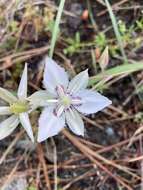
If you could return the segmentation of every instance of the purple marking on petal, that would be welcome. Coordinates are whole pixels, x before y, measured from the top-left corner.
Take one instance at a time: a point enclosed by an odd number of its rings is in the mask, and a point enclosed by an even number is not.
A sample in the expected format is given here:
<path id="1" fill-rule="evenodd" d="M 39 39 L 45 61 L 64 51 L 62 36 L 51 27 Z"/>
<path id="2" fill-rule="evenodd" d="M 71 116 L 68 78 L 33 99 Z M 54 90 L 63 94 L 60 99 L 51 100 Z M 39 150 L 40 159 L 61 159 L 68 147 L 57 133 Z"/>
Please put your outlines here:
<path id="1" fill-rule="evenodd" d="M 56 86 L 56 91 L 59 97 L 61 97 L 65 95 L 65 91 L 63 85 L 60 85 Z"/>
<path id="2" fill-rule="evenodd" d="M 54 110 L 53 108 L 53 113 L 56 117 L 60 117 L 62 114 L 64 110 L 64 106 L 60 104 L 56 106 Z"/>
<path id="3" fill-rule="evenodd" d="M 53 112 L 54 116 L 58 117 L 57 116 L 56 108 L 52 110 L 54 111 Z"/>

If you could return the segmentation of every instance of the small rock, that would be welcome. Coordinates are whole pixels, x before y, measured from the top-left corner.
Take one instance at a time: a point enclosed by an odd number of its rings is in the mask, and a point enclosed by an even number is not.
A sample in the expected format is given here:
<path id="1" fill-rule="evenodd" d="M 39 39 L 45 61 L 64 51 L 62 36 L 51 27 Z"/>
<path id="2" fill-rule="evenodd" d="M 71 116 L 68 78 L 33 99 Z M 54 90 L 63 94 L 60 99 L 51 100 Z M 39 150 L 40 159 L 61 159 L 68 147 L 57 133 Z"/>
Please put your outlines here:
<path id="1" fill-rule="evenodd" d="M 1 189 L 2 190 L 27 190 L 28 186 L 26 178 L 22 177 L 17 177 L 19 178 L 14 178 L 12 182 L 6 186 Z"/>
<path id="2" fill-rule="evenodd" d="M 107 127 L 109 128 L 106 128 L 106 132 L 108 136 L 114 136 L 115 135 L 114 131 L 111 127 Z"/>

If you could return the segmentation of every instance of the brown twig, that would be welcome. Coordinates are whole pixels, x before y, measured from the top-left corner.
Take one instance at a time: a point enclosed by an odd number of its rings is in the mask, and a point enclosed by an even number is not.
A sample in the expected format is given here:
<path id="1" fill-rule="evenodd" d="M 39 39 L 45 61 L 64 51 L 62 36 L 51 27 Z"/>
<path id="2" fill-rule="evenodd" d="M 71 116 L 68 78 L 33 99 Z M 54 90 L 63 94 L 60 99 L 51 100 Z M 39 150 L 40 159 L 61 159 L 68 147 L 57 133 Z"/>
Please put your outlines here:
<path id="1" fill-rule="evenodd" d="M 112 9 L 113 9 L 127 2 L 128 1 L 130 0 L 123 0 L 121 1 L 120 1 L 112 5 Z M 97 14 L 98 17 L 102 16 L 107 12 L 109 11 L 106 9 Z"/>
<path id="2" fill-rule="evenodd" d="M 39 159 L 42 165 L 45 179 L 47 188 L 49 189 L 47 190 L 52 190 L 49 177 L 48 175 L 47 166 L 45 162 L 43 149 L 41 144 L 38 144 L 38 153 Z"/>
<path id="3" fill-rule="evenodd" d="M 5 57 L 0 59 L 0 63 L 2 63 L 2 66 L 0 67 L 0 71 L 4 70 L 10 67 L 17 62 L 21 61 L 25 61 L 35 56 L 41 55 L 43 53 L 47 52 L 47 51 L 49 48 L 49 46 L 44 46 L 44 47 L 32 49 L 33 50 L 29 50 L 18 53 L 15 53 L 11 55 L 9 55 Z"/>
<path id="4" fill-rule="evenodd" d="M 41 163 L 39 163 L 37 168 L 36 171 L 37 171 L 36 174 L 36 189 L 40 188 L 39 187 L 40 179 L 40 173 L 41 167 Z"/>

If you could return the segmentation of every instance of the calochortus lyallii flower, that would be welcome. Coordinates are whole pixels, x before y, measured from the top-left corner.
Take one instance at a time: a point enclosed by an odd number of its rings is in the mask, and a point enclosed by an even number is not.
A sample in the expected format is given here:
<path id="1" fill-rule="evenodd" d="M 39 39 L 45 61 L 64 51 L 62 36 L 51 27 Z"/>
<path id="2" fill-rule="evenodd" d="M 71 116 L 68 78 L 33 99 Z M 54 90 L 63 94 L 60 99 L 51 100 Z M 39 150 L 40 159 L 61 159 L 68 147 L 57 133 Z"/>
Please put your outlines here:
<path id="1" fill-rule="evenodd" d="M 0 98 L 4 100 L 4 101 L 8 103 L 8 106 L 4 106 L 0 107 L 0 115 L 10 115 L 7 119 L 0 123 L 0 140 L 6 137 L 11 134 L 14 130 L 19 124 L 20 122 L 22 126 L 23 126 L 33 143 L 34 141 L 34 139 L 31 125 L 30 123 L 28 114 L 30 110 L 30 106 L 27 100 L 27 64 L 25 64 L 25 66 L 21 79 L 18 90 L 17 95 L 17 97 L 5 89 L 1 88 L 0 89 Z"/>
<path id="2" fill-rule="evenodd" d="M 45 66 L 43 83 L 46 90 L 42 90 L 35 93 L 30 97 L 31 103 L 36 106 L 40 105 L 45 107 L 40 117 L 39 121 L 38 138 L 38 142 L 44 141 L 46 139 L 55 135 L 60 131 L 67 125 L 72 131 L 74 133 L 78 135 L 84 135 L 84 124 L 82 119 L 79 113 L 86 114 L 92 114 L 97 112 L 101 110 L 107 106 L 111 104 L 111 101 L 97 92 L 90 90 L 86 89 L 88 82 L 89 78 L 88 74 L 88 70 L 83 71 L 76 76 L 69 82 L 68 76 L 64 69 L 58 65 L 55 61 L 47 57 L 45 59 Z"/>

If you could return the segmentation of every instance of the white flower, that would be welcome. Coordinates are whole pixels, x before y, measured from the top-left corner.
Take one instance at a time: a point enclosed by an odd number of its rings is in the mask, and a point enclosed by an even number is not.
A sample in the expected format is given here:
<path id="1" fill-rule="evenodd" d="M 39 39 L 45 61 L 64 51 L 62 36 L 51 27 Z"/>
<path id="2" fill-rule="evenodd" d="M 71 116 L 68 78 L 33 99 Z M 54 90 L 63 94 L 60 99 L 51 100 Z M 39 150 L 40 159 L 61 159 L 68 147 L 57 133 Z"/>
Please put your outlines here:
<path id="1" fill-rule="evenodd" d="M 0 107 L 0 115 L 10 115 L 7 119 L 0 123 L 0 140 L 6 137 L 11 134 L 14 130 L 19 124 L 20 123 L 24 128 L 32 141 L 33 143 L 34 141 L 34 139 L 31 125 L 29 119 L 28 113 L 30 109 L 29 102 L 28 104 L 27 97 L 27 64 L 25 64 L 25 67 L 22 75 L 17 94 L 17 97 L 5 89 L 4 89 L 0 87 L 0 98 L 7 102 L 9 104 L 8 106 Z"/>
<path id="2" fill-rule="evenodd" d="M 98 93 L 94 91 L 86 89 L 88 82 L 89 78 L 88 74 L 88 70 L 83 71 L 76 76 L 69 82 L 68 76 L 64 69 L 59 66 L 50 58 L 46 57 L 45 59 L 45 63 L 44 78 L 43 83 L 46 90 L 42 90 L 35 93 L 30 97 L 31 103 L 36 106 L 45 106 L 45 107 L 40 117 L 39 122 L 38 138 L 38 142 L 44 141 L 44 140 L 57 134 L 61 131 L 66 124 L 68 125 L 72 132 L 78 135 L 84 135 L 84 124 L 82 119 L 80 113 L 86 114 L 90 114 L 95 113 L 101 110 L 112 103 L 110 100 Z"/>

